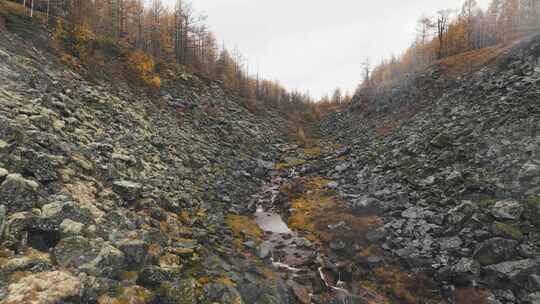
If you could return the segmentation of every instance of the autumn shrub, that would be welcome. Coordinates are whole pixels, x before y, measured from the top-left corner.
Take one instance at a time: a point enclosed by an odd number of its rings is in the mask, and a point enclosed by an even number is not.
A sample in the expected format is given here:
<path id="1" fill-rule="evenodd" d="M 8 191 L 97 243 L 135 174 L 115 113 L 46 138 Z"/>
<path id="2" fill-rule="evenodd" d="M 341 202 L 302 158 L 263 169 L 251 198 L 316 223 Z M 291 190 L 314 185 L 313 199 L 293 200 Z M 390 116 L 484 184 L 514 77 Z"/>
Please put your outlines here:
<path id="1" fill-rule="evenodd" d="M 96 36 L 87 24 L 83 24 L 72 27 L 73 26 L 66 26 L 62 20 L 58 18 L 55 29 L 54 36 L 63 46 L 69 53 L 78 58 L 83 60 L 91 55 L 93 48 L 93 43 L 96 39 Z"/>
<path id="2" fill-rule="evenodd" d="M 148 55 L 140 50 L 138 50 L 133 52 L 129 55 L 127 60 L 128 64 L 128 68 L 135 73 L 136 77 L 144 83 L 152 88 L 159 88 L 161 85 L 161 79 L 157 76 L 153 74 L 155 65 L 154 60 Z"/>

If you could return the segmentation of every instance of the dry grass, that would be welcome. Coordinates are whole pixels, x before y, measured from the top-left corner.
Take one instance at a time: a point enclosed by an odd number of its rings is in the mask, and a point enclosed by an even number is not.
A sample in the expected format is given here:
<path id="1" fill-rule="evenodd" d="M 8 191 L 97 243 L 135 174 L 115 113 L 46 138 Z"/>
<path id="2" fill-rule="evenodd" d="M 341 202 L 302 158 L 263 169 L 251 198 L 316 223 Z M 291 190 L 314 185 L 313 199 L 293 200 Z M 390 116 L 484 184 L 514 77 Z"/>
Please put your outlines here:
<path id="1" fill-rule="evenodd" d="M 322 241 L 328 242 L 338 237 L 344 241 L 357 240 L 362 237 L 368 232 L 381 226 L 382 222 L 380 218 L 372 216 L 366 217 L 355 216 L 336 199 L 335 193 L 327 188 L 327 184 L 331 181 L 323 178 L 318 177 L 309 179 L 303 181 L 303 194 L 291 200 L 291 206 L 293 210 L 289 218 L 288 224 L 291 229 L 308 233 L 309 237 L 318 239 Z M 346 222 L 343 228 L 331 229 L 327 226 L 335 224 L 340 221 Z"/>
<path id="2" fill-rule="evenodd" d="M 235 236 L 235 244 L 237 248 L 241 248 L 243 241 L 248 239 L 254 241 L 259 244 L 261 243 L 264 232 L 260 228 L 254 221 L 254 220 L 246 216 L 232 215 L 227 216 L 227 223 L 229 227 L 233 232 Z"/>
<path id="3" fill-rule="evenodd" d="M 386 265 L 373 270 L 373 282 L 388 295 L 396 299 L 401 303 L 406 304 L 413 304 L 442 303 L 441 299 L 437 296 L 435 291 L 437 287 L 432 281 L 422 274 L 409 274 L 401 271 L 399 267 L 388 265 Z"/>
<path id="4" fill-rule="evenodd" d="M 487 293 L 485 291 L 472 288 L 459 288 L 455 290 L 453 297 L 454 299 L 454 303 L 459 304 L 489 304 Z"/>
<path id="5" fill-rule="evenodd" d="M 446 58 L 435 62 L 432 66 L 439 68 L 445 75 L 452 75 L 475 72 L 487 66 L 489 66 L 494 62 L 509 49 L 512 45 L 497 45 L 467 52 Z"/>

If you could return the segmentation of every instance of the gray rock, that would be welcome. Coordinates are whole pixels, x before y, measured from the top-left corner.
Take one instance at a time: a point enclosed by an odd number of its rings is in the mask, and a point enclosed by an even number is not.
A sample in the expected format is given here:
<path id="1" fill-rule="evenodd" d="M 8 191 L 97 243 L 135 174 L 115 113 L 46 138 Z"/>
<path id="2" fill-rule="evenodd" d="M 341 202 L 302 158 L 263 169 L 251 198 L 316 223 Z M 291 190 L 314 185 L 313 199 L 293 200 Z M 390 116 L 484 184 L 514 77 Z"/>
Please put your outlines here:
<path id="1" fill-rule="evenodd" d="M 209 303 L 215 303 L 213 302 L 222 303 L 242 303 L 242 298 L 238 290 L 232 286 L 216 283 L 210 283 L 203 286 L 204 299 Z"/>
<path id="2" fill-rule="evenodd" d="M 170 304 L 197 304 L 196 287 L 196 281 L 193 279 L 185 279 L 180 281 L 172 282 L 165 282 L 160 285 L 159 303 Z"/>
<path id="3" fill-rule="evenodd" d="M 147 256 L 148 244 L 142 240 L 126 239 L 120 241 L 116 243 L 116 246 L 124 253 L 126 260 L 127 265 L 132 269 L 140 268 L 140 267 L 144 266 L 144 262 L 146 261 Z"/>
<path id="4" fill-rule="evenodd" d="M 440 239 L 439 241 L 440 249 L 443 250 L 447 250 L 456 251 L 460 249 L 463 243 L 463 241 L 457 236 L 453 236 L 455 237 L 449 237 Z"/>
<path id="5" fill-rule="evenodd" d="M 131 181 L 123 180 L 113 181 L 113 191 L 119 195 L 123 199 L 128 202 L 132 202 L 140 198 L 142 189 L 142 185 Z"/>
<path id="6" fill-rule="evenodd" d="M 377 199 L 369 197 L 363 197 L 353 201 L 352 206 L 352 210 L 354 214 L 359 215 L 364 215 L 381 214 L 386 209 L 385 204 Z"/>
<path id="7" fill-rule="evenodd" d="M 519 202 L 511 200 L 507 200 L 503 201 L 497 201 L 493 207 L 492 206 L 491 212 L 493 216 L 499 219 L 506 220 L 516 220 L 520 218 L 524 210 L 524 208 Z"/>
<path id="8" fill-rule="evenodd" d="M 403 218 L 414 219 L 420 219 L 425 217 L 424 210 L 423 208 L 419 207 L 410 207 L 402 212 L 401 215 Z"/>
<path id="9" fill-rule="evenodd" d="M 478 245 L 473 254 L 474 258 L 479 261 L 479 263 L 483 265 L 487 265 L 496 264 L 511 259 L 515 255 L 518 242 L 514 240 L 512 240 L 501 238 L 493 238 L 483 242 Z"/>
<path id="10" fill-rule="evenodd" d="M 271 255 L 272 245 L 269 241 L 265 241 L 259 246 L 258 250 L 258 254 L 259 258 L 264 259 L 269 258 Z"/>
<path id="11" fill-rule="evenodd" d="M 447 220 L 453 225 L 461 224 L 462 223 L 470 217 L 474 212 L 475 207 L 474 206 L 471 201 L 465 201 L 461 204 L 451 209 L 448 213 Z"/>
<path id="12" fill-rule="evenodd" d="M 538 260 L 530 259 L 523 259 L 525 260 L 509 261 L 488 266 L 483 268 L 483 272 L 484 276 L 489 283 L 494 286 L 508 286 L 509 281 L 512 284 L 514 289 L 518 289 L 524 288 L 531 279 L 531 275 L 537 274 L 540 270 L 540 265 Z M 533 284 L 528 286 L 534 286 Z"/>
<path id="13" fill-rule="evenodd" d="M 9 174 L 0 186 L 0 196 L 9 213 L 24 211 L 28 211 L 37 206 L 37 192 L 39 185 L 33 181 L 25 179 L 20 174 Z"/>
<path id="14" fill-rule="evenodd" d="M 341 172 L 342 172 L 350 168 L 351 167 L 351 163 L 347 162 L 345 162 L 341 164 L 336 166 L 335 169 L 336 171 Z"/>
<path id="15" fill-rule="evenodd" d="M 3 234 L 5 228 L 6 220 L 6 208 L 4 205 L 0 205 L 0 242 L 1 242 L 3 235 Z"/>
<path id="16" fill-rule="evenodd" d="M 445 279 L 455 284 L 462 286 L 466 286 L 479 279 L 481 266 L 478 262 L 472 259 L 468 258 L 461 258 L 450 267 L 448 275 Z"/>
<path id="17" fill-rule="evenodd" d="M 146 287 L 150 288 L 154 288 L 159 286 L 164 283 L 169 282 L 173 282 L 175 278 L 179 275 L 179 269 L 173 268 L 164 268 L 156 266 L 147 266 L 141 270 L 137 279 L 137 284 Z"/>

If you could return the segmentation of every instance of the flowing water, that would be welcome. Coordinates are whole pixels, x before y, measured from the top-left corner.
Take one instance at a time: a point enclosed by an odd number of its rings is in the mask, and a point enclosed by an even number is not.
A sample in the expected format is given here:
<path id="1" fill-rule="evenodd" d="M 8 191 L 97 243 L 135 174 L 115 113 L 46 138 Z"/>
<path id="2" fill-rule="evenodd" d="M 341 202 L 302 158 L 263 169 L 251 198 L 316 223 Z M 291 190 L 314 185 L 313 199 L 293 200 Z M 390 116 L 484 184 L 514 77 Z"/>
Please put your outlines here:
<path id="1" fill-rule="evenodd" d="M 292 287 L 300 303 L 312 303 L 313 290 L 312 282 L 318 280 L 324 285 L 325 293 L 332 298 L 345 298 L 351 293 L 346 289 L 346 285 L 340 278 L 333 284 L 324 266 L 326 258 L 321 249 L 321 244 L 317 242 L 312 242 L 305 238 L 300 236 L 289 228 L 282 215 L 276 201 L 281 188 L 285 183 L 297 176 L 296 170 L 291 170 L 285 177 L 276 176 L 271 179 L 254 198 L 257 202 L 257 207 L 254 217 L 255 221 L 265 234 L 261 246 L 261 251 L 265 251 L 262 257 L 267 259 L 287 280 L 288 284 Z M 342 303 L 349 303 L 346 299 Z"/>

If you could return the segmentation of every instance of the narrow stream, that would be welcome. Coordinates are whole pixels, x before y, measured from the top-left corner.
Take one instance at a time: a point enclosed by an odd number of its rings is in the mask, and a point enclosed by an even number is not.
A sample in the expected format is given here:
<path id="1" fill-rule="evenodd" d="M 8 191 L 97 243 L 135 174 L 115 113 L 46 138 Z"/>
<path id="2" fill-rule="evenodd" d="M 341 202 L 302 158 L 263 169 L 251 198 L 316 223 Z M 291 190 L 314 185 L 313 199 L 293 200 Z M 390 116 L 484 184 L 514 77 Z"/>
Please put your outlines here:
<path id="1" fill-rule="evenodd" d="M 297 175 L 296 170 L 290 170 L 286 177 L 274 176 L 254 198 L 257 202 L 257 209 L 254 215 L 255 222 L 265 233 L 261 247 L 261 258 L 265 259 L 286 278 L 288 285 L 292 288 L 300 303 L 311 304 L 314 291 L 313 281 L 319 281 L 325 286 L 318 293 L 327 294 L 329 298 L 339 300 L 330 303 L 350 303 L 345 298 L 351 294 L 346 288 L 346 284 L 339 279 L 334 286 L 325 270 L 326 258 L 323 253 L 322 246 L 319 242 L 313 242 L 299 235 L 294 231 L 290 229 L 280 213 L 281 208 L 275 203 L 282 186 Z M 342 301 L 337 299 L 345 299 Z"/>

